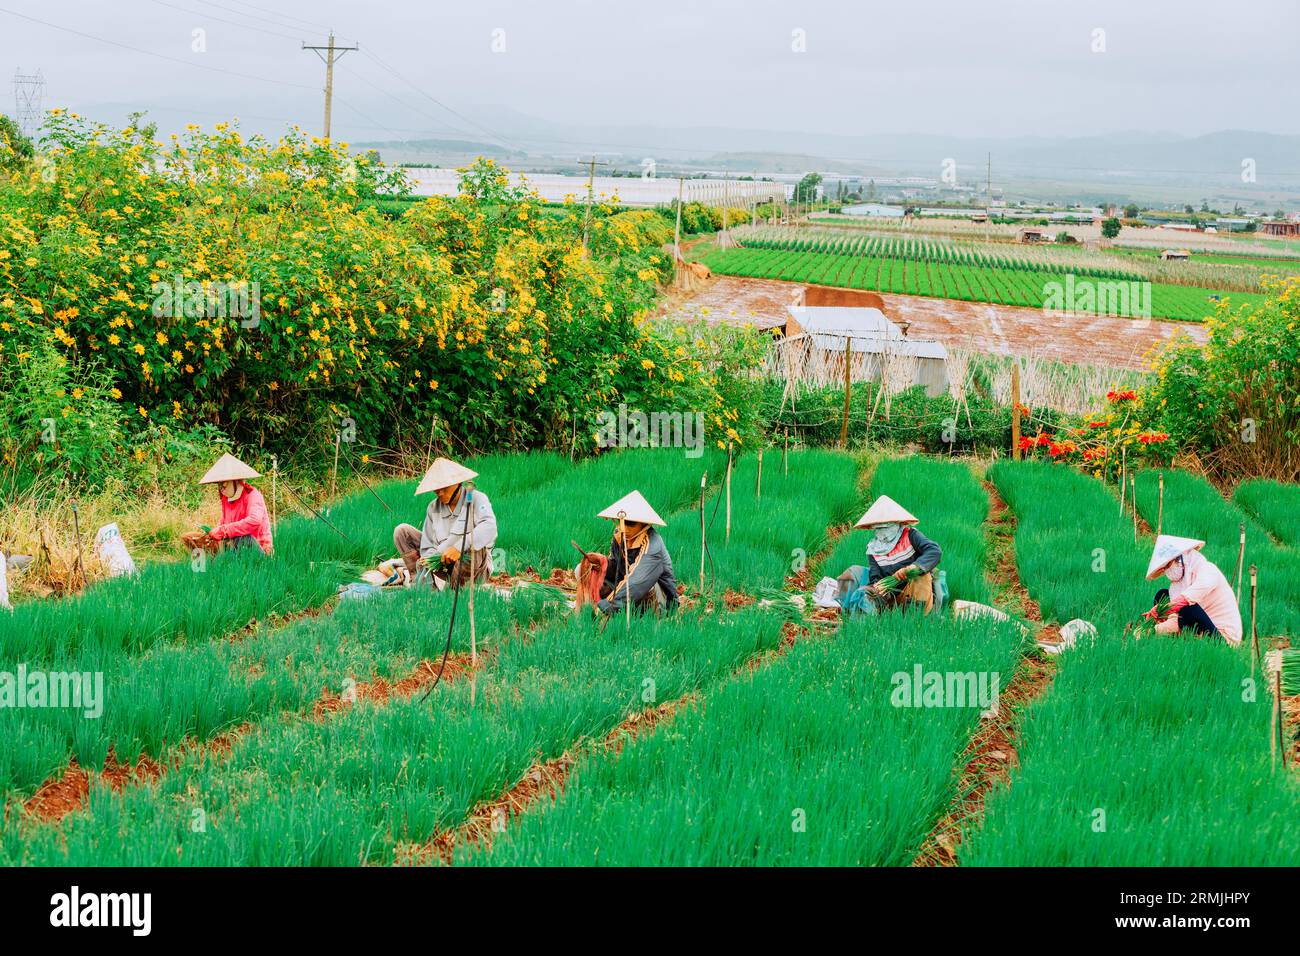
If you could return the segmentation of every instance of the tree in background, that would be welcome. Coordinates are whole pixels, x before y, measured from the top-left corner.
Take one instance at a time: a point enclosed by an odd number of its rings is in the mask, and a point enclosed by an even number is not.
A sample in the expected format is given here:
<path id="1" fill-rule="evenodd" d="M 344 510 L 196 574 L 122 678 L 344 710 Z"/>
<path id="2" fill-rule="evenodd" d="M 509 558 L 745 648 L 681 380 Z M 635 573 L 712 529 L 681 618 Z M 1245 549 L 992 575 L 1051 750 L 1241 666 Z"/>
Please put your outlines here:
<path id="1" fill-rule="evenodd" d="M 1119 233 L 1121 229 L 1121 223 L 1119 219 L 1115 217 L 1109 217 L 1103 221 L 1101 229 L 1102 236 L 1107 239 L 1114 239 Z"/>
<path id="2" fill-rule="evenodd" d="M 31 140 L 22 133 L 15 122 L 8 116 L 0 113 L 0 170 L 17 170 L 35 157 L 35 150 Z"/>
<path id="3" fill-rule="evenodd" d="M 795 189 L 794 200 L 800 203 L 811 203 L 816 201 L 818 188 L 824 179 L 818 172 L 810 172 L 800 179 Z"/>
<path id="4" fill-rule="evenodd" d="M 1131 203 L 1125 206 L 1124 211 L 1125 218 L 1132 219 L 1137 218 L 1140 211 L 1136 203 Z"/>

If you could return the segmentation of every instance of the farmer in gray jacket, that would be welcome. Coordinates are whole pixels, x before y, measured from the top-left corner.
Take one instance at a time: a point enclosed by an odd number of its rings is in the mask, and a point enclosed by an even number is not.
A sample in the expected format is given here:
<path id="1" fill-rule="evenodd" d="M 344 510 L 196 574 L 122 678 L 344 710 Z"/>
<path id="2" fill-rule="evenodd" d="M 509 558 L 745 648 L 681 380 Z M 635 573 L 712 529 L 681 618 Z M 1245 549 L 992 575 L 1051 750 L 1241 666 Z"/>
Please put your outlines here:
<path id="1" fill-rule="evenodd" d="M 670 555 L 662 538 L 654 526 L 665 526 L 664 522 L 638 491 L 633 491 L 597 515 L 618 522 L 608 555 L 588 554 L 578 568 L 579 588 L 578 606 L 591 602 L 599 613 L 610 616 L 623 612 L 629 600 L 639 613 L 675 609 L 678 603 L 678 592 Z"/>
<path id="2" fill-rule="evenodd" d="M 929 614 L 935 605 L 936 587 L 933 572 L 942 558 L 941 546 L 916 530 L 918 519 L 888 496 L 879 496 L 855 527 L 871 530 L 872 537 L 867 546 L 868 565 L 851 567 L 839 576 L 839 602 L 846 613 L 855 612 L 872 614 L 893 608 L 915 606 Z"/>
<path id="3" fill-rule="evenodd" d="M 427 508 L 422 530 L 404 522 L 394 530 L 394 543 L 406 566 L 414 574 L 421 566 L 428 569 L 437 588 L 442 591 L 449 585 L 458 589 L 473 577 L 476 583 L 483 583 L 492 574 L 491 551 L 497 540 L 497 524 L 490 500 L 482 491 L 465 487 L 465 483 L 477 477 L 477 473 L 449 459 L 437 458 L 416 490 L 416 496 L 433 491 L 436 497 Z"/>

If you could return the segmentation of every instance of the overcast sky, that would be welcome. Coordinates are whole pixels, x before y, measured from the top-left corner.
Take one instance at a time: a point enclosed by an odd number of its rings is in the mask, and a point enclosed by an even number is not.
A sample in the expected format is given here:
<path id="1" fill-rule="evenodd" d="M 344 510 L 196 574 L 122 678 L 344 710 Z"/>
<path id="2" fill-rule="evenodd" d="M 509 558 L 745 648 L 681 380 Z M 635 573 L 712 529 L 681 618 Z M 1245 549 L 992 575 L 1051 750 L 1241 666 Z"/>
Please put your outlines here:
<path id="1" fill-rule="evenodd" d="M 345 54 L 336 72 L 335 138 L 356 140 L 444 136 L 484 138 L 478 123 L 495 130 L 509 124 L 503 108 L 559 124 L 699 126 L 844 132 L 942 133 L 966 136 L 1089 135 L 1141 129 L 1194 135 L 1224 129 L 1300 133 L 1300 3 L 1295 0 L 1093 0 L 928 0 L 916 4 L 870 0 L 655 0 L 511 0 L 0 0 L 0 77 L 40 69 L 46 78 L 45 107 L 63 106 L 117 123 L 129 108 L 148 109 L 164 130 L 240 116 L 245 127 L 270 131 L 289 121 L 319 133 L 324 65 L 301 42 L 323 42 L 330 27 L 362 51 Z M 5 89 L 2 109 L 12 108 L 12 93 Z M 15 12 L 67 30 L 20 18 Z"/>

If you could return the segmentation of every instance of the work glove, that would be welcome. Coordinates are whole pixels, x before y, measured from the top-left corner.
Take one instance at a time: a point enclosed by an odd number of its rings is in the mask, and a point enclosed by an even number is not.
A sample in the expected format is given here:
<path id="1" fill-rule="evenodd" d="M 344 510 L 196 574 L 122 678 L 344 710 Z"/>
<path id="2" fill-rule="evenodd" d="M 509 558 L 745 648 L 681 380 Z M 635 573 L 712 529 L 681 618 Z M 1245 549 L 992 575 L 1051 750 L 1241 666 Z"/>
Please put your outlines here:
<path id="1" fill-rule="evenodd" d="M 446 549 L 443 553 L 441 558 L 442 564 L 454 564 L 460 559 L 461 553 L 459 549 L 453 546 Z"/>
<path id="2" fill-rule="evenodd" d="M 908 566 L 898 570 L 891 575 L 901 584 L 907 583 L 909 572 L 912 566 Z"/>
<path id="3" fill-rule="evenodd" d="M 1151 609 L 1141 615 L 1145 619 L 1153 621 L 1157 620 L 1159 616 L 1159 608 L 1154 605 Z"/>

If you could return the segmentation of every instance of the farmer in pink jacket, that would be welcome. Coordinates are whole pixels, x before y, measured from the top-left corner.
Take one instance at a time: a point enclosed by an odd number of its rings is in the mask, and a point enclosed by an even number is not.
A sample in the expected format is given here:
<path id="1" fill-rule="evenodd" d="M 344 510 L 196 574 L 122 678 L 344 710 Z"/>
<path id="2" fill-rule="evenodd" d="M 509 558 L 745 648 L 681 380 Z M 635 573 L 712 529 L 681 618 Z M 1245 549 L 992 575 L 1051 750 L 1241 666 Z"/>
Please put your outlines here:
<path id="1" fill-rule="evenodd" d="M 182 539 L 190 549 L 201 548 L 214 552 L 222 548 L 237 548 L 255 545 L 266 555 L 272 554 L 272 531 L 266 504 L 262 493 L 247 483 L 248 479 L 260 477 L 259 473 L 229 453 L 223 455 L 201 480 L 199 484 L 217 484 L 221 503 L 221 522 L 210 530 L 186 533 Z"/>
<path id="2" fill-rule="evenodd" d="M 1147 573 L 1147 579 L 1152 580 L 1163 574 L 1169 581 L 1169 587 L 1160 589 L 1155 596 L 1155 606 L 1143 616 L 1159 621 L 1154 629 L 1161 634 L 1175 634 L 1185 630 L 1210 636 L 1220 636 L 1233 645 L 1241 644 L 1243 627 L 1236 596 L 1221 570 L 1199 552 L 1206 542 L 1162 534 L 1157 539 Z M 1162 610 L 1161 605 L 1166 602 L 1168 607 Z"/>

